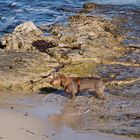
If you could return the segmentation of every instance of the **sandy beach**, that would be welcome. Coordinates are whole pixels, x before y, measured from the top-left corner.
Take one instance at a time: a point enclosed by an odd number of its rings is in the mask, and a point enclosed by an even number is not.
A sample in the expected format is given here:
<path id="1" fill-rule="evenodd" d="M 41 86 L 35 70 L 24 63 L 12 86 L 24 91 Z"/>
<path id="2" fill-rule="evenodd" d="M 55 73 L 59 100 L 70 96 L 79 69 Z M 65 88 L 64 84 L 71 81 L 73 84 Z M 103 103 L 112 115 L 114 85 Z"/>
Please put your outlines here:
<path id="1" fill-rule="evenodd" d="M 43 137 L 43 127 L 39 121 L 32 117 L 28 117 L 28 119 L 24 114 L 18 113 L 11 111 L 0 110 L 0 130 L 0 139 L 9 140 L 26 140 L 24 139 L 33 140 L 47 140 L 47 138 Z"/>

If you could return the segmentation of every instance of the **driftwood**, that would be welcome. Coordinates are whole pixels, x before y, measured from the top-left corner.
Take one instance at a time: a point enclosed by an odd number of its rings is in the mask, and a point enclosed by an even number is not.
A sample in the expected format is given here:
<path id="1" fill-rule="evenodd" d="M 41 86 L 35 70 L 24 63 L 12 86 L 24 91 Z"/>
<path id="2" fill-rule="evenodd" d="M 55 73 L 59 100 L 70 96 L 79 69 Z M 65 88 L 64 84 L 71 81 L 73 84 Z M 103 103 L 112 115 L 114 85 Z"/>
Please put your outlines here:
<path id="1" fill-rule="evenodd" d="M 42 75 L 39 79 L 35 80 L 28 80 L 30 81 L 23 83 L 28 85 L 31 84 L 32 85 L 41 81 L 44 79 L 45 79 L 57 72 L 59 72 L 60 69 L 66 66 L 63 64 L 58 67 L 54 68 L 54 70 L 47 75 L 43 76 Z"/>
<path id="2" fill-rule="evenodd" d="M 118 80 L 120 81 L 116 80 L 112 81 L 109 83 L 106 84 L 115 85 L 126 85 L 136 82 L 140 80 L 140 77 L 137 78 L 130 78 L 122 80 Z"/>

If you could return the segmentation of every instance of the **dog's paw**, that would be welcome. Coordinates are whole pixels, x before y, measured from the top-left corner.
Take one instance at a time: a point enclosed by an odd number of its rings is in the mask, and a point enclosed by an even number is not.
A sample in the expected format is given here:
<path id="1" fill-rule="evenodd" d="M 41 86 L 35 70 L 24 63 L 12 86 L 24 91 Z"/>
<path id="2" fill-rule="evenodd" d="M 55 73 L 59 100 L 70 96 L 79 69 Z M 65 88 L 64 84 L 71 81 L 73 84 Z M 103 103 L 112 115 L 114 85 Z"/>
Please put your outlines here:
<path id="1" fill-rule="evenodd" d="M 102 100 L 106 100 L 106 97 L 104 96 L 98 96 L 98 98 Z"/>

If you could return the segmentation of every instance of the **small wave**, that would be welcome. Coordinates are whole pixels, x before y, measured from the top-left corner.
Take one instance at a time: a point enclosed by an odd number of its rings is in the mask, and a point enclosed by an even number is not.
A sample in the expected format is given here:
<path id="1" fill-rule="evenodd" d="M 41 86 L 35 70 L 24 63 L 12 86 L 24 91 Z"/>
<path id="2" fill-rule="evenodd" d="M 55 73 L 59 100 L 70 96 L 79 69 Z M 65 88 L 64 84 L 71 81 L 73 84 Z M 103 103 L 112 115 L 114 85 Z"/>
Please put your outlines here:
<path id="1" fill-rule="evenodd" d="M 83 6 L 84 2 L 85 4 L 85 0 L 76 0 L 78 1 L 72 0 L 52 0 L 54 1 L 46 0 L 36 0 L 32 1 L 24 0 L 19 0 L 21 1 L 13 0 L 11 3 L 11 0 L 4 0 L 6 1 L 0 0 L 1 6 L 0 13 L 0 34 L 3 32 L 7 32 L 7 27 L 15 28 L 14 25 L 16 25 L 21 21 L 30 21 L 28 20 L 35 22 L 35 24 L 39 25 L 44 24 L 51 24 L 60 22 L 61 23 L 66 23 L 69 16 L 72 15 Z M 124 4 L 129 4 L 140 5 L 140 0 L 95 0 L 87 0 L 86 2 L 93 2 L 103 4 L 117 4 L 115 5 Z M 108 9 L 108 11 L 107 11 L 110 15 L 114 15 L 116 11 L 118 12 L 118 10 L 115 11 Z M 119 9 L 120 11 L 119 15 L 125 13 L 125 9 L 124 11 L 118 8 Z"/>
<path id="2" fill-rule="evenodd" d="M 6 17 L 2 16 L 0 18 L 2 20 L 6 19 Z"/>
<path id="3" fill-rule="evenodd" d="M 9 18 L 4 18 L 4 24 L 3 22 L 1 23 L 0 24 L 0 32 L 9 32 L 7 31 L 6 31 L 8 27 L 9 26 L 13 24 L 15 21 L 16 23 L 15 18 L 16 17 L 13 17 Z"/>
<path id="4" fill-rule="evenodd" d="M 41 13 L 42 11 L 43 14 L 48 12 L 49 13 L 53 12 L 54 11 L 46 8 L 45 9 L 43 8 L 38 8 L 40 9 L 36 8 L 28 7 L 24 9 L 29 12 Z"/>
<path id="5" fill-rule="evenodd" d="M 11 3 L 8 5 L 11 7 L 16 7 L 17 5 L 17 3 L 15 2 Z"/>

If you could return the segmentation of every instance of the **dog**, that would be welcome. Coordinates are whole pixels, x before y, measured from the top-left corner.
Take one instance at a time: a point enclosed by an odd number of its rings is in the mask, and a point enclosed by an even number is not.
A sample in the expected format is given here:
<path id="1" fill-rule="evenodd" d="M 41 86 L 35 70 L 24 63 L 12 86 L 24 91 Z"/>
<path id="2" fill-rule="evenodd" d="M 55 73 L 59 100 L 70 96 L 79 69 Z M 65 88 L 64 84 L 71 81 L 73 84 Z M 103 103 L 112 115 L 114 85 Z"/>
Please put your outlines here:
<path id="1" fill-rule="evenodd" d="M 114 80 L 117 76 L 118 75 L 116 75 L 109 80 L 105 80 L 101 78 L 95 77 L 69 77 L 68 75 L 68 77 L 62 74 L 58 74 L 57 76 L 53 77 L 52 76 L 52 80 L 50 82 L 51 85 L 55 86 L 59 86 L 63 87 L 65 92 L 69 95 L 70 95 L 71 98 L 74 98 L 78 93 L 79 92 L 85 90 L 92 91 L 90 92 L 95 92 L 96 94 L 99 99 L 104 100 L 105 98 L 104 94 L 105 84 L 108 82 L 110 82 Z"/>

